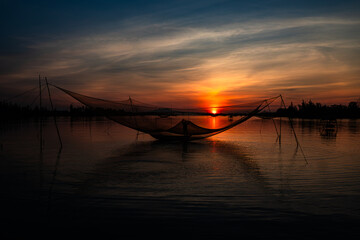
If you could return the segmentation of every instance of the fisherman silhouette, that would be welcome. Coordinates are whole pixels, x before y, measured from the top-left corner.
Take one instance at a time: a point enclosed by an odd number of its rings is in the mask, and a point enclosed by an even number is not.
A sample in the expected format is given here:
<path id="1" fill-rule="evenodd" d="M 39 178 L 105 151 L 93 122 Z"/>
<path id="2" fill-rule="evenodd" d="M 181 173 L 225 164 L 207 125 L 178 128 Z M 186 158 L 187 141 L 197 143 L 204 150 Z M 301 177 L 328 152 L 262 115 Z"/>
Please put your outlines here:
<path id="1" fill-rule="evenodd" d="M 188 121 L 184 119 L 182 120 L 183 130 L 184 136 L 189 136 L 188 131 L 188 123 L 189 125 L 190 121 Z"/>

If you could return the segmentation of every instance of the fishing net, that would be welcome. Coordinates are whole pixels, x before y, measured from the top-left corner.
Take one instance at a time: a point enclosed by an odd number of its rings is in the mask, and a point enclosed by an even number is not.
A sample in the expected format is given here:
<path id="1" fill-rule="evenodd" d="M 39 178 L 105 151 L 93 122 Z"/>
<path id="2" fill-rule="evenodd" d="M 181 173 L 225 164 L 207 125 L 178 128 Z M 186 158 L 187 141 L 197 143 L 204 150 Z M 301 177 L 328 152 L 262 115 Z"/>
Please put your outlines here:
<path id="1" fill-rule="evenodd" d="M 219 114 L 213 114 L 206 108 L 194 108 L 190 109 L 172 108 L 166 108 L 140 102 L 130 98 L 124 101 L 113 101 L 97 98 L 87 96 L 67 90 L 57 86 L 53 85 L 54 86 L 72 97 L 83 104 L 102 113 L 110 119 L 127 127 L 149 134 L 157 139 L 176 140 L 188 140 L 205 138 L 228 130 L 244 122 L 257 114 L 267 107 L 280 96 L 274 97 L 250 104 L 243 104 L 217 107 L 216 109 Z M 212 117 L 217 116 L 228 116 L 230 121 L 223 122 L 222 126 L 213 128 L 208 128 L 200 125 L 204 120 L 204 116 Z M 231 119 L 235 116 L 235 120 Z"/>

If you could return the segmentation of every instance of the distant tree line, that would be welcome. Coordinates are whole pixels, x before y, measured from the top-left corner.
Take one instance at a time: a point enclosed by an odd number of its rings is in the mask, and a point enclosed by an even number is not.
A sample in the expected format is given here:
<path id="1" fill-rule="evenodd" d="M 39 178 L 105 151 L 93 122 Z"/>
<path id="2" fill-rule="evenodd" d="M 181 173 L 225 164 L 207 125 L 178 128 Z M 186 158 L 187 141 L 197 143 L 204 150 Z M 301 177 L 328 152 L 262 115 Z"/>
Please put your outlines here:
<path id="1" fill-rule="evenodd" d="M 0 119 L 5 120 L 11 119 L 32 118 L 46 117 L 55 115 L 58 116 L 86 117 L 90 117 L 112 115 L 117 115 L 124 114 L 124 112 L 120 110 L 104 109 L 96 109 L 90 108 L 86 106 L 75 107 L 71 104 L 68 109 L 64 110 L 60 110 L 56 109 L 53 111 L 47 108 L 39 108 L 39 106 L 32 107 L 28 105 L 24 106 L 16 103 L 4 102 L 0 101 L 0 113 L 1 111 Z"/>
<path id="2" fill-rule="evenodd" d="M 40 109 L 38 106 L 32 107 L 28 105 L 26 106 L 14 103 L 0 101 L 1 119 L 24 118 L 33 117 L 37 117 L 44 116 L 42 117 L 51 116 L 54 114 L 61 116 L 95 116 L 104 115 L 104 112 L 99 111 L 83 106 L 79 107 L 75 107 L 72 105 L 70 105 L 68 110 L 58 110 L 56 109 L 53 111 L 47 108 Z"/>
<path id="3" fill-rule="evenodd" d="M 296 118 L 320 118 L 324 119 L 341 118 L 360 118 L 360 107 L 358 102 L 351 102 L 347 105 L 324 105 L 320 103 L 315 103 L 310 100 L 307 102 L 303 100 L 302 103 L 297 106 L 292 103 L 286 108 L 281 108 L 274 112 L 264 112 L 257 115 L 264 116 L 278 117 L 280 116 Z M 38 107 L 22 106 L 17 104 L 5 102 L 0 102 L 1 119 L 25 118 L 30 117 L 51 116 L 55 114 L 59 116 L 80 116 L 84 117 L 99 116 L 104 116 L 108 114 L 123 114 L 123 112 L 114 110 L 94 109 L 83 106 L 79 107 L 69 106 L 68 110 L 58 110 L 52 111 L 45 108 L 41 109 Z"/>
<path id="4" fill-rule="evenodd" d="M 325 119 L 346 118 L 360 118 L 360 108 L 359 103 L 355 102 L 351 102 L 347 105 L 324 105 L 320 103 L 315 103 L 310 100 L 306 103 L 303 99 L 302 103 L 296 106 L 292 103 L 286 108 L 281 108 L 277 110 L 276 115 L 281 116 L 286 116 L 296 118 L 320 118 Z"/>
<path id="5" fill-rule="evenodd" d="M 44 108 L 40 109 L 38 106 L 32 107 L 28 105 L 24 106 L 19 104 L 8 102 L 6 102 L 0 101 L 0 105 L 1 119 L 25 118 L 32 117 L 48 116 L 52 116 L 53 112 L 48 109 Z M 55 110 L 57 111 L 55 111 L 57 115 L 68 115 L 69 111 Z"/>

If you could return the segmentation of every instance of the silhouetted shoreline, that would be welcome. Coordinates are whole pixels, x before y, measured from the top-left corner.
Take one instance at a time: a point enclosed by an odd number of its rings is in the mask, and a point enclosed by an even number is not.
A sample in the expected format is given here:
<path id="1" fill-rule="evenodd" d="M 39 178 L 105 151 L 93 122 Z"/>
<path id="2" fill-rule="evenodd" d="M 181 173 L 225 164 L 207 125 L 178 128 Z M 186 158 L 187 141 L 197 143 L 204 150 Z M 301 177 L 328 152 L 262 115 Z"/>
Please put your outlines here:
<path id="1" fill-rule="evenodd" d="M 303 99 L 302 103 L 296 106 L 292 103 L 285 109 L 278 109 L 275 115 L 279 117 L 280 116 L 284 116 L 294 118 L 304 118 L 327 119 L 331 119 L 352 118 L 352 119 L 356 118 L 360 118 L 360 104 L 356 102 L 349 102 L 348 105 L 340 105 L 342 104 L 330 105 L 330 106 L 319 103 L 315 103 L 311 101 L 305 102 Z"/>
<path id="2" fill-rule="evenodd" d="M 360 107 L 358 102 L 351 102 L 347 105 L 324 105 L 320 103 L 315 103 L 310 100 L 307 102 L 303 101 L 302 104 L 296 105 L 291 104 L 286 108 L 281 108 L 274 112 L 261 112 L 255 116 L 266 118 L 281 117 L 285 117 L 305 119 L 356 119 L 360 118 Z M 70 105 L 68 110 L 56 110 L 52 111 L 44 108 L 40 110 L 39 107 L 22 106 L 17 104 L 12 103 L 0 102 L 1 120 L 32 118 L 46 117 L 55 115 L 58 116 L 83 117 L 95 117 L 104 116 L 112 114 L 123 114 L 122 112 L 116 111 L 93 109 L 84 106 L 80 107 L 74 107 Z M 211 113 L 203 115 L 218 116 L 228 116 L 228 114 L 209 114 Z M 245 115 L 240 113 L 235 115 Z M 152 114 L 157 116 L 157 113 Z"/>

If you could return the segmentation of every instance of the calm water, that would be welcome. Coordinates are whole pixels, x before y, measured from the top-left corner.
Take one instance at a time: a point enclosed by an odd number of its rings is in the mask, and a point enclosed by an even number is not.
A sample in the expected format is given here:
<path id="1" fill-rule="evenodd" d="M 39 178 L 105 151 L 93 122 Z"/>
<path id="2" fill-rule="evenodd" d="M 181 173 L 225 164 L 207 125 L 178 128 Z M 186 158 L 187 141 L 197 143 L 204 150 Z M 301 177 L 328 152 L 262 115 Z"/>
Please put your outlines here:
<path id="1" fill-rule="evenodd" d="M 149 236 L 187 237 L 221 238 L 231 236 L 245 237 L 317 239 L 323 236 L 358 236 L 358 226 L 360 219 L 360 120 L 340 120 L 337 135 L 324 137 L 319 134 L 320 120 L 295 120 L 294 125 L 301 148 L 297 148 L 296 141 L 287 121 L 281 123 L 281 145 L 277 140 L 277 133 L 280 129 L 279 120 L 275 119 L 276 129 L 272 120 L 254 118 L 228 131 L 208 139 L 185 143 L 160 142 L 147 135 L 142 134 L 102 118 L 86 121 L 79 119 L 59 118 L 58 122 L 64 148 L 60 149 L 53 121 L 49 118 L 44 123 L 41 134 L 38 121 L 10 123 L 1 123 L 0 134 L 1 220 L 5 221 L 2 232 L 7 237 L 29 236 L 33 234 L 38 237 L 75 236 L 79 238 L 96 234 L 109 237 L 136 236 L 144 234 Z M 215 127 L 227 122 L 227 118 L 206 118 L 202 119 L 203 125 Z"/>

